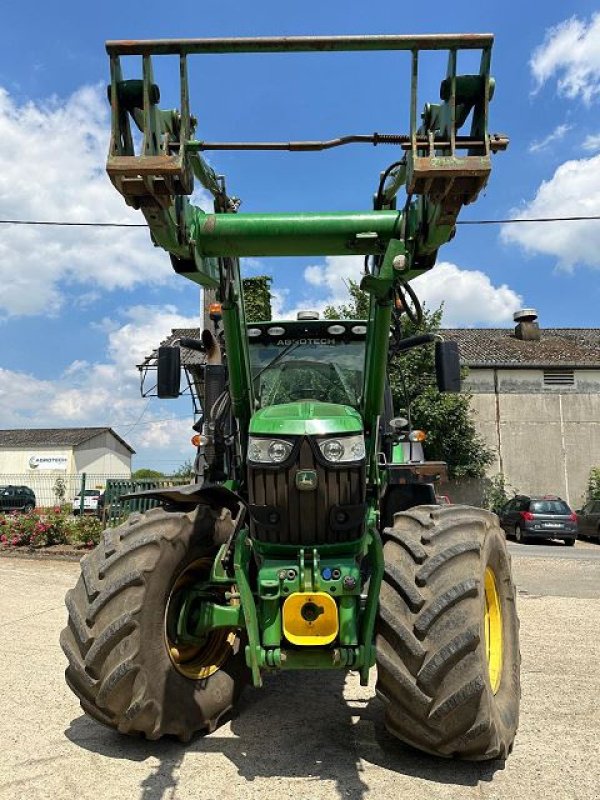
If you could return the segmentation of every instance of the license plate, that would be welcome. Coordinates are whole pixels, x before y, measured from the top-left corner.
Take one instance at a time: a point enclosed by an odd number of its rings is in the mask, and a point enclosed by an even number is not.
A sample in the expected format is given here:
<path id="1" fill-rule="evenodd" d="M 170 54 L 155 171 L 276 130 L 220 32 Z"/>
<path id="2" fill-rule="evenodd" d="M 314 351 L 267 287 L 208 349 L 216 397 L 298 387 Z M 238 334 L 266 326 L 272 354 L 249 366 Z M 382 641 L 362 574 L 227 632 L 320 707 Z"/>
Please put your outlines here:
<path id="1" fill-rule="evenodd" d="M 560 529 L 564 528 L 564 525 L 560 523 L 543 523 L 543 527 L 548 528 L 556 529 Z"/>

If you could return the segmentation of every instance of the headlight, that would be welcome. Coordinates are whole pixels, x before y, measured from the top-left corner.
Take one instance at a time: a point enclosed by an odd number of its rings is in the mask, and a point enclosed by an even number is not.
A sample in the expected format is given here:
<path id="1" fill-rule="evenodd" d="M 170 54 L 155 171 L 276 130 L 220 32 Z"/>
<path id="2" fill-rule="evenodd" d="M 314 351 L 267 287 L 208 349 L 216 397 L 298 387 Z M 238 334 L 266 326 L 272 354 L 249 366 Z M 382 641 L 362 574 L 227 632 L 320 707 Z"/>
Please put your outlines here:
<path id="1" fill-rule="evenodd" d="M 327 439 L 319 442 L 319 449 L 326 460 L 332 462 L 350 462 L 362 460 L 365 456 L 365 451 L 364 436 L 361 434 L 353 436 Z"/>
<path id="2" fill-rule="evenodd" d="M 272 464 L 284 462 L 291 454 L 293 448 L 293 444 L 286 440 L 262 438 L 249 437 L 248 450 L 248 459 L 253 462 L 260 463 L 270 463 Z"/>

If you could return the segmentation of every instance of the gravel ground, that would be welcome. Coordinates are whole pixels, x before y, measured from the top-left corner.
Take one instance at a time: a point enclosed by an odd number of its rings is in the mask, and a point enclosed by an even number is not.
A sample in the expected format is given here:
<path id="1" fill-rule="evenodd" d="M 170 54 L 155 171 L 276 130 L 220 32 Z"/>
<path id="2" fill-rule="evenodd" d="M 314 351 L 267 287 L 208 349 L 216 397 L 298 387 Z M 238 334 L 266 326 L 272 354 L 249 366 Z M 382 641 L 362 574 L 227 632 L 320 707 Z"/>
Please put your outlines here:
<path id="1" fill-rule="evenodd" d="M 580 800 L 600 798 L 600 623 L 600 561 L 521 557 L 512 553 L 519 589 L 519 611 L 522 625 L 523 689 L 521 724 L 514 751 L 507 763 L 474 764 L 444 761 L 417 754 L 389 737 L 382 726 L 382 709 L 371 687 L 361 688 L 356 677 L 332 673 L 284 674 L 268 678 L 264 690 L 246 690 L 236 717 L 209 736 L 198 738 L 186 746 L 171 741 L 154 743 L 121 737 L 84 716 L 63 681 L 64 660 L 57 639 L 66 617 L 62 598 L 77 578 L 78 566 L 74 563 L 15 559 L 0 559 L 0 711 L 0 800 L 42 799 L 113 800 L 214 800 L 218 798 L 293 798 L 297 800 L 394 798 L 470 798 Z M 582 585 L 584 597 L 574 596 Z"/>

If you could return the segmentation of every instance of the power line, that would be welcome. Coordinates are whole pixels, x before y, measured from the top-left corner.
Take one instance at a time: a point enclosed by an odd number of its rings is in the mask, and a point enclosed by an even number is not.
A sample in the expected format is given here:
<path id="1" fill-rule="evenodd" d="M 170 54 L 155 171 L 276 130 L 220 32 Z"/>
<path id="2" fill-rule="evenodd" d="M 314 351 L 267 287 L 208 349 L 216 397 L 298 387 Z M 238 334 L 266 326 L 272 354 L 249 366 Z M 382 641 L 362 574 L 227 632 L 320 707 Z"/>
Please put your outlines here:
<path id="1" fill-rule="evenodd" d="M 557 217 L 523 218 L 517 218 L 478 220 L 464 220 L 455 222 L 458 225 L 481 225 L 504 224 L 537 223 L 560 222 L 580 221 L 591 220 L 600 220 L 600 215 L 590 215 L 588 216 L 583 215 L 579 216 Z"/>
<path id="2" fill-rule="evenodd" d="M 147 426 L 165 422 L 174 422 L 180 420 L 190 419 L 192 415 L 185 415 L 181 416 L 178 416 L 166 418 L 146 420 L 143 424 Z M 141 416 L 139 416 L 137 421 L 117 422 L 109 426 L 114 428 L 119 427 L 130 426 L 135 427 L 140 424 Z M 144 414 L 147 409 L 147 405 L 143 412 Z"/>
<path id="3" fill-rule="evenodd" d="M 49 226 L 58 227 L 86 227 L 109 228 L 149 228 L 146 223 L 89 222 L 76 222 L 52 220 L 53 221 L 34 220 L 0 219 L 0 225 L 7 225 Z M 545 223 L 556 222 L 589 221 L 600 220 L 600 215 L 578 215 L 576 216 L 554 217 L 518 218 L 471 220 L 460 220 L 455 223 L 458 225 L 491 225 Z"/>
<path id="4" fill-rule="evenodd" d="M 0 224 L 13 225 L 48 226 L 74 227 L 125 228 L 147 228 L 147 223 L 128 223 L 106 222 L 82 222 L 60 221 L 23 220 L 2 219 Z"/>
<path id="5" fill-rule="evenodd" d="M 121 435 L 126 436 L 140 424 L 149 407 L 150 399 L 148 399 L 137 419 L 134 423 L 129 426 Z"/>

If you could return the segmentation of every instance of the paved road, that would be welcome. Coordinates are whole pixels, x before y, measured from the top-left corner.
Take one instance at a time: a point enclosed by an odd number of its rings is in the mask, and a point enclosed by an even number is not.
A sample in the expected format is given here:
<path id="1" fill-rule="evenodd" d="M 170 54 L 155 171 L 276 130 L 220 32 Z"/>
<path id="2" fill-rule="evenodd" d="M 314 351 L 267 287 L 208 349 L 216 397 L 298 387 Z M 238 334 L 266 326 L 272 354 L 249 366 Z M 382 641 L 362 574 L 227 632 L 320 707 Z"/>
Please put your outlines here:
<path id="1" fill-rule="evenodd" d="M 512 558 L 514 576 L 521 595 L 525 595 L 542 597 L 547 596 L 600 599 L 600 544 L 578 541 L 573 548 L 557 542 L 543 542 L 523 545 L 512 542 L 508 545 Z"/>
<path id="2" fill-rule="evenodd" d="M 526 544 L 519 544 L 512 540 L 508 540 L 508 548 L 511 555 L 526 558 L 545 558 L 545 557 L 584 561 L 600 561 L 600 543 L 577 540 L 574 547 L 567 546 L 560 540 L 546 540 L 536 541 Z"/>
<path id="3" fill-rule="evenodd" d="M 600 598 L 600 562 L 588 547 L 577 545 L 567 560 L 539 549 L 544 558 L 533 558 L 510 546 L 520 591 L 518 602 L 522 625 L 523 687 L 521 724 L 513 756 L 504 764 L 464 764 L 424 757 L 395 742 L 383 729 L 381 707 L 371 687 L 361 688 L 356 677 L 332 673 L 286 674 L 269 678 L 263 690 L 247 690 L 235 718 L 212 734 L 184 746 L 174 742 L 152 743 L 121 737 L 84 716 L 62 680 L 64 662 L 57 638 L 65 619 L 63 595 L 75 580 L 79 569 L 74 563 L 0 559 L 0 765 L 0 800 L 198 800 L 271 798 L 368 800 L 396 798 L 526 800 L 597 800 L 600 796 L 600 668 Z M 577 597 L 577 585 L 586 581 L 597 589 L 594 597 Z M 540 593 L 531 591 L 536 574 L 543 576 Z M 579 560 L 579 550 L 591 552 L 589 559 Z"/>

